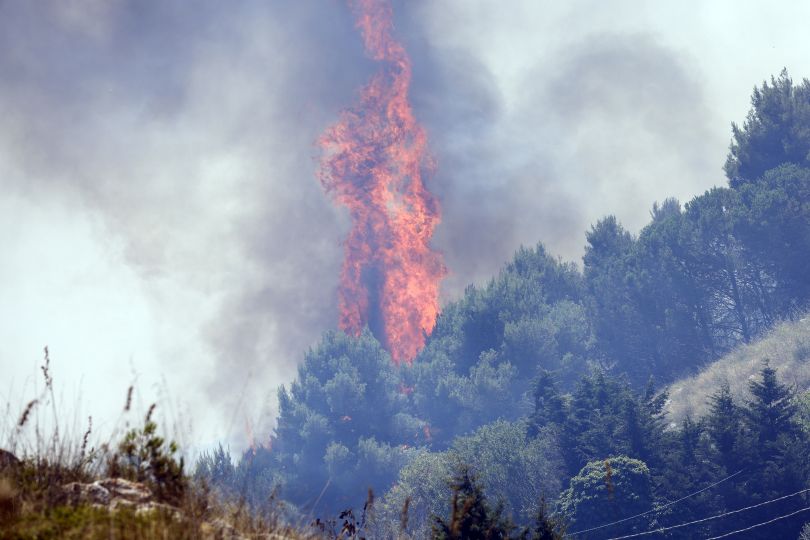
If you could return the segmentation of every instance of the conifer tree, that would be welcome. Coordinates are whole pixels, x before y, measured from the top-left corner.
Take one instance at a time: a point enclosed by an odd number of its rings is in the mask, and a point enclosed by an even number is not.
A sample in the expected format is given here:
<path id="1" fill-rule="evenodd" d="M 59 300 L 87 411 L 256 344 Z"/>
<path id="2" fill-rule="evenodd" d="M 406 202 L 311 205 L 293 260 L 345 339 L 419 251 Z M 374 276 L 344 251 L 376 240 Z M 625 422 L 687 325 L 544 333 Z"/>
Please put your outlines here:
<path id="1" fill-rule="evenodd" d="M 531 437 L 536 436 L 542 428 L 548 425 L 561 425 L 566 419 L 566 414 L 565 403 L 559 391 L 555 376 L 550 371 L 542 369 L 540 372 L 535 383 L 534 396 L 535 406 L 534 411 L 530 418 L 528 432 L 527 434 Z"/>
<path id="2" fill-rule="evenodd" d="M 807 439 L 797 420 L 797 408 L 794 392 L 784 384 L 778 382 L 775 369 L 771 368 L 766 360 L 760 372 L 760 380 L 754 380 L 749 383 L 751 398 L 743 409 L 744 419 L 748 427 L 751 444 L 751 454 L 753 462 L 748 495 L 752 501 L 770 500 L 796 492 L 807 486 L 808 476 L 807 449 Z M 798 515 L 773 525 L 769 533 L 772 538 L 796 538 L 803 523 L 802 516 Z M 801 498 L 789 497 L 775 506 L 783 514 L 798 510 L 807 504 Z M 772 515 L 765 509 L 752 511 L 750 520 L 763 521 Z"/>
<path id="3" fill-rule="evenodd" d="M 706 421 L 708 434 L 718 454 L 720 463 L 730 475 L 742 466 L 742 457 L 739 452 L 741 432 L 741 411 L 735 403 L 728 383 L 724 382 L 718 391 L 710 397 L 710 410 Z"/>
<path id="4" fill-rule="evenodd" d="M 534 524 L 530 529 L 523 534 L 522 539 L 529 540 L 563 540 L 565 528 L 561 520 L 551 514 L 544 498 L 540 503 Z"/>
<path id="5" fill-rule="evenodd" d="M 467 467 L 462 467 L 452 485 L 453 491 L 451 514 L 448 521 L 436 516 L 433 531 L 433 540 L 505 540 L 509 538 L 514 526 L 503 516 L 501 507 L 492 508 L 488 502 L 482 490 Z"/>
<path id="6" fill-rule="evenodd" d="M 760 373 L 761 381 L 754 380 L 749 383 L 749 387 L 752 397 L 744 411 L 746 420 L 751 431 L 755 436 L 761 451 L 765 451 L 766 458 L 772 456 L 773 446 L 779 435 L 796 436 L 800 430 L 796 422 L 796 414 L 798 410 L 794 397 L 794 393 L 786 386 L 777 381 L 775 369 L 771 368 L 766 359 Z"/>

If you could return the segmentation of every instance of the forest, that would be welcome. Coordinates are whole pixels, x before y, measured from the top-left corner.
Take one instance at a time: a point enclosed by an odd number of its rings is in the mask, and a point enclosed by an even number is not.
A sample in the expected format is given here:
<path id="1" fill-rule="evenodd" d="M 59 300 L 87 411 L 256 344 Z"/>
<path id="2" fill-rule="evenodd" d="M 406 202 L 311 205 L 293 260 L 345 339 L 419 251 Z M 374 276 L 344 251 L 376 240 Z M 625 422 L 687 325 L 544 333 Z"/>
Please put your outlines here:
<path id="1" fill-rule="evenodd" d="M 810 538 L 810 465 L 807 446 L 810 435 L 810 381 L 784 372 L 767 355 L 757 358 L 753 375 L 741 380 L 716 379 L 701 397 L 702 406 L 675 419 L 668 412 L 679 398 L 669 390 L 675 382 L 698 375 L 735 350 L 754 344 L 786 324 L 806 337 L 810 331 L 805 319 L 810 303 L 810 80 L 795 84 L 786 71 L 755 88 L 746 121 L 732 127 L 732 143 L 723 167 L 728 182 L 686 202 L 668 198 L 652 206 L 649 223 L 634 235 L 612 216 L 603 217 L 586 232 L 582 266 L 560 260 L 540 245 L 520 249 L 498 275 L 483 286 L 469 286 L 461 298 L 444 306 L 435 328 L 412 365 L 396 365 L 368 329 L 357 338 L 330 331 L 305 354 L 294 383 L 280 390 L 277 425 L 270 439 L 234 460 L 226 447 L 202 456 L 193 474 L 225 497 L 242 500 L 258 512 L 270 498 L 293 520 L 332 515 L 315 523 L 347 524 L 362 514 L 363 535 L 382 538 L 723 538 Z M 810 346 L 806 338 L 791 353 L 796 364 L 810 362 Z"/>
<path id="2" fill-rule="evenodd" d="M 14 416 L 8 403 L 0 452 L 0 538 L 300 538 L 483 539 L 776 538 L 810 540 L 810 109 L 810 80 L 796 84 L 785 70 L 754 88 L 746 121 L 732 127 L 730 148 L 723 167 L 727 182 L 685 202 L 668 197 L 651 207 L 649 221 L 636 235 L 610 215 L 599 220 L 585 233 L 582 264 L 564 261 L 540 245 L 520 248 L 496 276 L 443 306 L 434 329 L 412 363 L 396 361 L 368 327 L 356 335 L 330 330 L 302 356 L 294 382 L 279 391 L 274 431 L 242 453 L 221 445 L 190 460 L 157 422 L 153 403 L 138 426 L 128 422 L 108 441 L 94 444 L 92 417 L 83 436 L 54 422 L 52 435 L 39 420 L 39 410 L 59 414 L 48 347 L 41 367 L 44 389 Z M 131 410 L 134 389 L 130 385 L 121 418 Z"/>

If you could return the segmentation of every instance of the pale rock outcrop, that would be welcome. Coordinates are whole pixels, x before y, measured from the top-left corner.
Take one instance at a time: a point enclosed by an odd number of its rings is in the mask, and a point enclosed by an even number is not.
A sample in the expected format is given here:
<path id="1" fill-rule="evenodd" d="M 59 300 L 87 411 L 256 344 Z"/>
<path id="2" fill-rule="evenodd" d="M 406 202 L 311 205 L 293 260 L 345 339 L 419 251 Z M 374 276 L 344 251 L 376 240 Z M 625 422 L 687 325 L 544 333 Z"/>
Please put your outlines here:
<path id="1" fill-rule="evenodd" d="M 137 514 L 161 510 L 180 516 L 178 508 L 156 501 L 154 496 L 146 485 L 120 478 L 106 478 L 90 483 L 72 482 L 62 486 L 62 491 L 65 503 L 74 505 L 83 504 L 88 504 L 113 510 L 124 508 L 133 508 Z"/>
<path id="2" fill-rule="evenodd" d="M 134 509 L 136 514 L 141 514 L 160 511 L 172 516 L 178 520 L 183 519 L 179 508 L 166 504 L 157 501 L 147 486 L 143 484 L 119 478 L 106 478 L 90 483 L 71 482 L 62 486 L 62 491 L 65 503 L 74 505 L 87 504 L 113 511 L 123 509 Z M 216 519 L 211 522 L 203 523 L 200 532 L 203 539 L 241 540 L 246 538 L 227 522 L 221 519 Z"/>

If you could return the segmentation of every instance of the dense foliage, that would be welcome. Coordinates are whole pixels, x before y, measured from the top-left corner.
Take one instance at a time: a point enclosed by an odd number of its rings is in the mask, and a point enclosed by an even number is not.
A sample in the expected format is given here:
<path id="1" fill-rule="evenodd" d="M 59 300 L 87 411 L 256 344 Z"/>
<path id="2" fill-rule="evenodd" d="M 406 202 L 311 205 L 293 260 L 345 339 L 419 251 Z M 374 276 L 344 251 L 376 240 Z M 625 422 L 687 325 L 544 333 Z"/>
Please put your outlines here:
<path id="1" fill-rule="evenodd" d="M 729 186 L 714 188 L 684 204 L 671 198 L 653 206 L 650 222 L 635 236 L 609 215 L 588 230 L 582 269 L 551 256 L 542 245 L 521 249 L 499 275 L 483 287 L 469 286 L 462 298 L 446 306 L 414 365 L 397 368 L 369 331 L 356 338 L 330 332 L 306 357 L 293 384 L 279 393 L 279 418 L 270 449 L 251 451 L 236 465 L 223 450 L 202 459 L 198 472 L 224 492 L 240 493 L 252 502 L 274 491 L 307 513 L 335 514 L 346 507 L 360 508 L 370 486 L 378 493 L 374 526 L 380 535 L 455 538 L 461 529 L 476 537 L 525 537 L 535 516 L 537 538 L 556 538 L 561 532 L 554 519 L 566 519 L 575 538 L 601 537 L 669 527 L 744 508 L 735 514 L 665 531 L 674 539 L 721 534 L 798 511 L 807 506 L 807 494 L 791 495 L 809 487 L 808 434 L 796 389 L 782 385 L 766 362 L 750 385 L 750 399 L 739 401 L 724 387 L 715 389 L 708 414 L 672 425 L 663 412 L 668 395 L 654 387 L 692 373 L 739 345 L 755 340 L 779 321 L 801 317 L 810 306 L 810 81 L 795 85 L 785 72 L 755 90 L 751 110 L 743 126 L 733 126 L 733 140 L 725 168 Z M 810 515 L 801 512 L 748 532 L 750 538 L 795 538 Z M 553 501 L 556 517 L 550 519 L 543 498 Z M 457 471 L 472 471 L 480 485 Z"/>

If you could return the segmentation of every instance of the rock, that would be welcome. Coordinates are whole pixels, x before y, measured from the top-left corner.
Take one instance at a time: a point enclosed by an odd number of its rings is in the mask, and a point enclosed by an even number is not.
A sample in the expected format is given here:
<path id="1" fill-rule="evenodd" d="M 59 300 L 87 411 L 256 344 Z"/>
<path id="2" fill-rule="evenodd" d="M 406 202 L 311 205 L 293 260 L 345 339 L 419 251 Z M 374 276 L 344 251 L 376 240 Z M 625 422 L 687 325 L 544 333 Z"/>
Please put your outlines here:
<path id="1" fill-rule="evenodd" d="M 156 502 L 149 502 L 137 505 L 135 511 L 136 515 L 140 515 L 155 512 L 160 512 L 170 516 L 177 521 L 182 520 L 182 514 L 178 508 L 167 504 Z"/>
<path id="2" fill-rule="evenodd" d="M 62 486 L 63 502 L 72 505 L 84 504 L 106 509 L 112 512 L 120 510 L 133 510 L 137 516 L 153 512 L 162 512 L 178 521 L 183 518 L 179 508 L 155 501 L 152 492 L 143 484 L 119 478 L 107 478 L 90 483 L 72 482 Z M 226 534 L 225 538 L 232 538 Z"/>
<path id="3" fill-rule="evenodd" d="M 72 482 L 62 486 L 62 491 L 65 498 L 65 502 L 72 505 L 85 504 L 93 504 L 105 506 L 109 505 L 111 500 L 110 492 L 105 488 L 96 483 L 88 484 L 77 482 Z"/>
<path id="4" fill-rule="evenodd" d="M 17 489 L 10 479 L 0 475 L 0 522 L 7 518 L 12 516 L 17 512 L 18 508 Z"/>
<path id="5" fill-rule="evenodd" d="M 111 499 L 123 500 L 137 505 L 138 504 L 146 503 L 154 500 L 152 492 L 143 484 L 119 478 L 107 478 L 92 483 L 105 489 L 109 492 Z"/>
<path id="6" fill-rule="evenodd" d="M 8 472 L 7 469 L 14 473 L 21 465 L 21 462 L 15 455 L 10 452 L 0 448 L 0 472 Z"/>
<path id="7" fill-rule="evenodd" d="M 65 502 L 72 505 L 87 504 L 102 506 L 112 509 L 123 507 L 132 507 L 137 509 L 139 505 L 156 504 L 150 490 L 143 484 L 118 478 L 108 478 L 89 483 L 72 482 L 62 486 L 62 491 L 65 498 Z"/>

